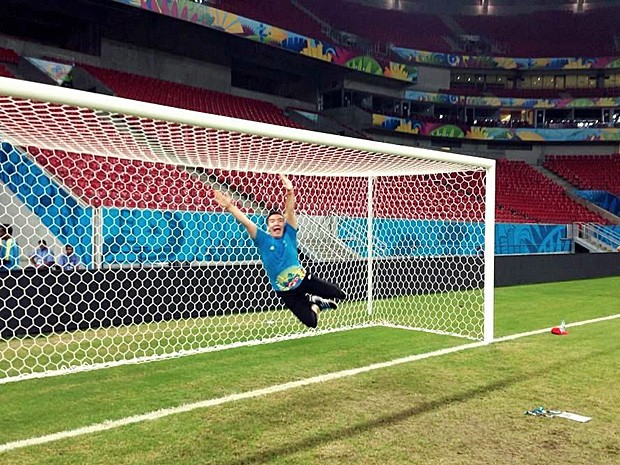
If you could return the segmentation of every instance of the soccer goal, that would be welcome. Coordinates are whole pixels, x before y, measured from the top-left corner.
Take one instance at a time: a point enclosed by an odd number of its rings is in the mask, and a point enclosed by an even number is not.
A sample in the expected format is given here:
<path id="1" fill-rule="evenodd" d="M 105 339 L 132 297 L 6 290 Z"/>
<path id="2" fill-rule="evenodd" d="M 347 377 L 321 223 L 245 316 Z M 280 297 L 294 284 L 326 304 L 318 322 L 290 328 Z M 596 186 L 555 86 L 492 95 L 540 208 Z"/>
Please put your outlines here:
<path id="1" fill-rule="evenodd" d="M 0 222 L 3 226 L 2 263 L 0 270 L 0 382 L 71 372 L 380 325 L 490 342 L 493 336 L 494 162 L 490 160 L 253 122 L 0 77 Z M 263 226 L 266 212 L 283 206 L 284 194 L 277 173 L 286 173 L 296 188 L 300 259 L 308 270 L 340 285 L 349 297 L 335 311 L 321 313 L 318 329 L 305 329 L 271 291 L 254 245 L 242 227 L 213 200 L 212 189 L 225 190 L 252 220 Z"/>

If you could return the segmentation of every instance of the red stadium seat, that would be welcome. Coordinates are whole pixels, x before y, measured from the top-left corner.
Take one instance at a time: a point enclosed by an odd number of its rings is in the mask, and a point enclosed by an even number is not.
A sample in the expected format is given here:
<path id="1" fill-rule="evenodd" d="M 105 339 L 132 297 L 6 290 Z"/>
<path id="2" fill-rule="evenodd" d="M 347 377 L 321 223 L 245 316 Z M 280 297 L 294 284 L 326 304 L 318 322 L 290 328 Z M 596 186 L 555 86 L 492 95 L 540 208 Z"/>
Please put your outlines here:
<path id="1" fill-rule="evenodd" d="M 265 122 L 276 122 L 281 125 L 291 127 L 301 127 L 285 117 L 281 109 L 270 103 L 261 102 L 248 98 L 233 96 L 217 92 L 123 72 L 104 69 L 89 65 L 83 64 L 82 67 L 113 90 L 119 96 L 209 113 L 218 114 Z M 161 170 L 169 170 L 172 165 L 168 165 L 158 162 L 156 169 Z M 145 162 L 145 166 L 149 171 L 155 164 L 151 162 Z"/>

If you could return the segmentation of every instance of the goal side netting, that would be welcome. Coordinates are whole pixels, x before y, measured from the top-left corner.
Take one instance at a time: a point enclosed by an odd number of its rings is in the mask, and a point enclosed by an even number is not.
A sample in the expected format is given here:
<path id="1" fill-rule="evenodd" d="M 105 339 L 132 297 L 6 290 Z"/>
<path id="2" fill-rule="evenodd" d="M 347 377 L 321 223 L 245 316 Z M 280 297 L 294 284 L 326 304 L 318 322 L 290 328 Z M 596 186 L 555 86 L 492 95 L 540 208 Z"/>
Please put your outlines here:
<path id="1" fill-rule="evenodd" d="M 0 273 L 0 382 L 171 357 L 378 325 L 423 331 L 488 342 L 493 338 L 494 161 L 484 159 L 258 123 L 0 77 L 0 222 L 3 226 Z M 285 192 L 277 173 L 286 173 L 295 186 L 299 257 L 308 272 L 339 285 L 348 294 L 337 310 L 321 313 L 317 330 L 304 327 L 272 291 L 253 242 L 240 224 L 214 201 L 213 190 L 223 190 L 262 229 L 268 211 L 284 208 Z"/>

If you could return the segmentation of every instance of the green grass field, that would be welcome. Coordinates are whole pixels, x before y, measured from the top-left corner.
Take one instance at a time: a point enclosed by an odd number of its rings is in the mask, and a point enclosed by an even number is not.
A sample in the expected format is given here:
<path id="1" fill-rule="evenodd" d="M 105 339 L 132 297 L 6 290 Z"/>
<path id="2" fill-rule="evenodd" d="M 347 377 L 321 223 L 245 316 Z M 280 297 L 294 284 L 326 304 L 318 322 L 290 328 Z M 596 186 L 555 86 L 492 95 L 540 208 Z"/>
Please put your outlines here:
<path id="1" fill-rule="evenodd" d="M 378 369 L 367 372 L 141 422 L 77 437 L 14 449 L 0 454 L 1 464 L 339 464 L 620 464 L 620 363 L 620 318 L 593 324 L 569 328 L 570 335 L 563 337 L 541 334 Z M 468 343 L 466 340 L 406 330 L 378 327 L 216 352 L 170 360 L 0 385 L 0 445 L 173 407 L 228 396 Z M 620 314 L 620 277 L 496 289 L 495 337 L 500 337 L 557 325 L 562 319 L 569 323 Z M 539 418 L 523 415 L 525 410 L 541 405 L 591 416 L 593 421 L 582 424 L 559 418 Z"/>

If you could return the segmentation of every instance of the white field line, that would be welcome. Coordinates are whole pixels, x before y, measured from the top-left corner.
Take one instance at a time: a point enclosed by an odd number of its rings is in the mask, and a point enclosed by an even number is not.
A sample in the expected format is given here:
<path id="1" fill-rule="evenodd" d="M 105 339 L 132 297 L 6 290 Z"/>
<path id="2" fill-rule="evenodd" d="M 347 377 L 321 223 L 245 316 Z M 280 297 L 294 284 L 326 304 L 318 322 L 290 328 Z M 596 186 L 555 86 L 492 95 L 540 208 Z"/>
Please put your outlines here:
<path id="1" fill-rule="evenodd" d="M 241 400 L 264 396 L 300 387 L 353 376 L 363 373 L 434 357 L 440 356 L 488 345 L 483 342 L 475 342 L 422 354 L 405 357 L 352 369 L 335 372 L 295 381 L 213 399 L 157 410 L 144 414 L 131 416 L 116 420 L 110 420 L 80 428 L 63 431 L 47 435 L 10 442 L 0 445 L 0 453 L 31 446 L 43 444 L 65 439 L 108 430 L 146 421 L 159 419 L 169 416 L 192 411 L 198 409 L 211 407 Z M 493 343 L 503 342 L 544 333 L 550 332 L 551 327 L 517 334 L 494 339 Z M 567 327 L 574 327 L 606 321 L 620 318 L 620 314 L 567 324 Z"/>

